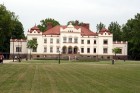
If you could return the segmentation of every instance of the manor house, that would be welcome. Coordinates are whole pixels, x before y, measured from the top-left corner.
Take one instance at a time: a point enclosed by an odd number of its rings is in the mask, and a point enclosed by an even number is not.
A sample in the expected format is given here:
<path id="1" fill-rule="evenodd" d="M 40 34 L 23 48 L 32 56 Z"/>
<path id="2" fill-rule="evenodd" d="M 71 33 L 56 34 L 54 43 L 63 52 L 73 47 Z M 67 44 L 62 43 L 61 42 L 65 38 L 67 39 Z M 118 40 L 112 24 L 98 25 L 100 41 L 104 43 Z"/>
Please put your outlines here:
<path id="1" fill-rule="evenodd" d="M 42 32 L 40 30 L 36 25 L 29 30 L 28 30 L 27 34 L 27 38 L 26 40 L 20 39 L 11 39 L 10 42 L 10 52 L 11 58 L 20 56 L 22 58 L 29 57 L 30 52 L 32 57 L 32 58 L 36 58 L 57 59 L 59 54 L 60 54 L 61 59 L 78 58 L 98 59 L 112 59 L 114 55 L 114 54 L 112 51 L 112 49 L 117 47 L 121 49 L 121 53 L 116 55 L 121 59 L 127 58 L 127 42 L 117 41 L 113 42 L 113 35 L 109 30 L 105 29 L 105 28 L 98 32 L 94 32 L 90 30 L 89 25 L 89 24 L 84 23 L 80 26 L 76 25 L 77 26 L 73 26 L 70 22 L 70 24 L 66 26 L 57 26 L 53 27 L 52 24 L 53 23 L 47 23 L 47 27 L 48 29 L 46 31 Z M 32 39 L 36 40 L 38 44 L 38 47 L 34 49 L 31 50 L 27 48 L 27 44 L 28 40 L 32 40 Z"/>

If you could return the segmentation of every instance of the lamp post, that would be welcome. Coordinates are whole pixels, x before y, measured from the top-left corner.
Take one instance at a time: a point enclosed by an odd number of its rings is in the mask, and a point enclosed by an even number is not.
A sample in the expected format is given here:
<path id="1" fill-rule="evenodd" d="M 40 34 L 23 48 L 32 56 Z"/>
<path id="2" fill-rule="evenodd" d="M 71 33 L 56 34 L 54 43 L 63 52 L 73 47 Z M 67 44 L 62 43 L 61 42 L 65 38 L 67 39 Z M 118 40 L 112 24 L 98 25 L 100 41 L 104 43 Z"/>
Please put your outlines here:
<path id="1" fill-rule="evenodd" d="M 20 59 L 20 52 L 19 54 L 20 50 L 19 43 L 19 38 L 18 41 L 18 61 L 21 62 Z"/>
<path id="2" fill-rule="evenodd" d="M 14 53 L 14 39 L 12 37 L 13 45 L 13 63 L 14 61 L 14 56 L 15 58 Z"/>
<path id="3" fill-rule="evenodd" d="M 21 62 L 22 58 L 22 54 L 23 56 L 22 49 L 22 40 L 23 42 L 22 38 L 20 43 L 21 45 L 21 54 L 20 57 L 21 55 L 20 60 Z"/>
<path id="4" fill-rule="evenodd" d="M 125 51 L 126 45 L 124 45 L 124 63 L 125 61 Z"/>
<path id="5" fill-rule="evenodd" d="M 59 51 L 59 62 L 58 62 L 60 65 L 60 48 Z"/>

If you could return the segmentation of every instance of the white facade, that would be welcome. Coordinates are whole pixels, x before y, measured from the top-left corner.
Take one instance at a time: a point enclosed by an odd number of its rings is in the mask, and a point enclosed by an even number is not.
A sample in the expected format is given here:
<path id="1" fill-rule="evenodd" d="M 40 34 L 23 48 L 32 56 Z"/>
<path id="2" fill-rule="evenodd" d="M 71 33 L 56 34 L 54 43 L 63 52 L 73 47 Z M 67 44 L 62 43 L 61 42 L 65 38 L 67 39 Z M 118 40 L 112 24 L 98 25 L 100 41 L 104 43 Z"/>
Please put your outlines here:
<path id="1" fill-rule="evenodd" d="M 123 56 L 127 56 L 127 42 L 113 42 L 113 34 L 112 34 L 106 29 L 101 30 L 99 33 L 95 33 L 89 30 L 88 28 L 80 26 L 74 26 L 70 24 L 71 25 L 65 26 L 57 26 L 47 30 L 48 31 L 46 31 L 42 33 L 35 25 L 27 34 L 27 38 L 26 42 L 22 42 L 22 46 L 21 45 L 21 43 L 17 42 L 14 39 L 14 44 L 11 39 L 10 48 L 10 52 L 12 56 L 13 53 L 19 53 L 16 51 L 16 47 L 20 46 L 22 47 L 22 49 L 20 53 L 21 54 L 29 54 L 31 50 L 27 49 L 27 41 L 29 40 L 36 39 L 38 44 L 37 50 L 36 52 L 32 52 L 33 55 L 38 55 L 41 57 L 47 56 L 50 55 L 58 55 L 60 50 L 60 54 L 63 54 L 63 56 L 75 55 L 92 56 L 96 56 L 101 57 L 105 56 L 110 58 L 114 55 L 112 51 L 113 48 L 118 47 L 123 51 L 119 54 L 117 55 Z M 13 51 L 13 47 L 14 45 L 14 49 Z"/>

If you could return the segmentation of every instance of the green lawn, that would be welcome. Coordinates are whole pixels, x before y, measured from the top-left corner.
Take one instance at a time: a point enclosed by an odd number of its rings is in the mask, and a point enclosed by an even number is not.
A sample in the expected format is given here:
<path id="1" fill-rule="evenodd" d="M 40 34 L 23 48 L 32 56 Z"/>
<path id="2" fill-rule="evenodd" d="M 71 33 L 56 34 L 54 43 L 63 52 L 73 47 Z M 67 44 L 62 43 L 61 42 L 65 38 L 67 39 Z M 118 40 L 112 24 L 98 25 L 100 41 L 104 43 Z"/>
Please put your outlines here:
<path id="1" fill-rule="evenodd" d="M 72 62 L 60 61 L 63 63 L 59 64 L 58 65 L 58 61 L 47 61 L 43 60 L 45 61 L 31 61 L 18 63 L 0 64 L 0 93 L 140 93 L 140 62 L 132 62 L 128 61 L 124 62 L 119 61 L 112 65 L 111 62 Z"/>

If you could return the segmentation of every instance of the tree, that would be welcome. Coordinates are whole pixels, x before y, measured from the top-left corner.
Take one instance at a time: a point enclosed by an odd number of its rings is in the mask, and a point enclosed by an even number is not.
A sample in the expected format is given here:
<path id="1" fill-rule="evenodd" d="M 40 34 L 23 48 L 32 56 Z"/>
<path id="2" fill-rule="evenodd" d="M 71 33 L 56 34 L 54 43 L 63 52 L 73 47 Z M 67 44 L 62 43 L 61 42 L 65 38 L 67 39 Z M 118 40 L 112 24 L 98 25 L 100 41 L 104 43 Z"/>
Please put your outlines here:
<path id="1" fill-rule="evenodd" d="M 122 39 L 122 35 L 121 26 L 116 22 L 111 22 L 111 25 L 110 23 L 108 29 L 112 34 L 113 32 L 113 41 L 121 41 Z"/>
<path id="2" fill-rule="evenodd" d="M 121 49 L 119 48 L 116 48 L 112 49 L 112 50 L 115 55 L 115 60 L 116 58 L 116 54 L 117 54 L 121 53 Z"/>
<path id="3" fill-rule="evenodd" d="M 37 45 L 37 40 L 33 40 L 35 39 L 31 40 L 28 40 L 27 44 L 27 48 L 31 49 L 30 50 L 30 61 L 31 59 L 31 52 L 32 50 L 37 48 L 38 44 Z"/>
<path id="4" fill-rule="evenodd" d="M 77 26 L 75 25 L 80 26 L 84 23 L 82 22 L 80 22 L 77 20 L 73 21 L 69 21 L 67 24 L 68 26 L 71 22 L 73 24 L 71 25 Z"/>
<path id="5" fill-rule="evenodd" d="M 14 20 L 13 23 L 13 29 L 11 34 L 13 35 L 11 37 L 13 38 L 20 39 L 23 38 L 21 39 L 25 38 L 24 31 L 23 30 L 23 26 L 21 22 L 17 20 Z"/>
<path id="6" fill-rule="evenodd" d="M 123 32 L 122 36 L 124 41 L 128 41 L 128 53 L 131 57 L 132 59 L 139 60 L 140 58 L 140 47 L 139 49 L 140 43 L 140 16 L 139 12 L 136 16 L 135 14 L 135 17 L 127 21 L 127 23 L 123 26 L 122 30 L 123 28 Z"/>
<path id="7" fill-rule="evenodd" d="M 97 27 L 97 32 L 98 32 L 103 28 L 105 28 L 105 25 L 104 24 L 100 22 L 101 23 L 97 24 L 96 29 Z"/>
<path id="8" fill-rule="evenodd" d="M 61 24 L 57 21 L 51 18 L 46 18 L 46 19 L 39 21 L 42 23 L 38 25 L 38 27 L 43 33 L 46 29 L 47 31 L 47 23 L 50 22 L 51 22 L 53 27 L 57 25 L 59 25 Z"/>
<path id="9" fill-rule="evenodd" d="M 20 21 L 19 21 L 17 16 L 16 16 L 14 12 L 10 12 L 9 9 L 8 11 L 4 5 L 0 4 L 0 51 L 5 53 L 9 53 L 10 51 L 10 39 L 13 38 L 20 38 L 20 39 L 25 37 L 24 34 L 23 27 Z"/>

